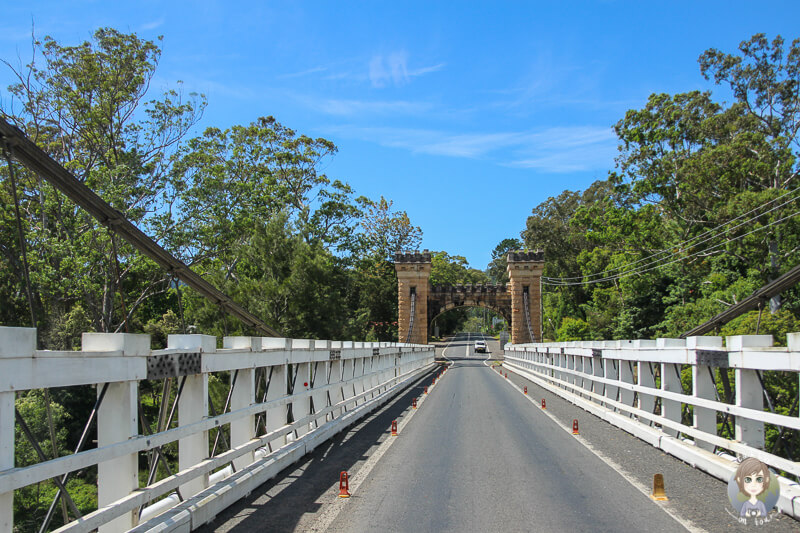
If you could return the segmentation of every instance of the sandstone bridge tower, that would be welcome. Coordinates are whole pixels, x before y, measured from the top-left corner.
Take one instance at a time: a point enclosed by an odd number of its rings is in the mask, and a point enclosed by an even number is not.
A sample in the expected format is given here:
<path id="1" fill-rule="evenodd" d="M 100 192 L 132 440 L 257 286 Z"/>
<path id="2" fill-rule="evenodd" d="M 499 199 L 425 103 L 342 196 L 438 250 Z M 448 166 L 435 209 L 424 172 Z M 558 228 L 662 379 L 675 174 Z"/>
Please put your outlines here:
<path id="1" fill-rule="evenodd" d="M 510 280 L 506 285 L 479 284 L 430 285 L 431 263 L 431 254 L 426 250 L 422 252 L 407 252 L 395 254 L 394 260 L 398 281 L 398 319 L 399 341 L 422 344 L 427 343 L 430 325 L 437 316 L 451 309 L 464 306 L 485 307 L 499 313 L 510 324 L 511 343 L 518 343 L 541 341 L 542 323 L 541 300 L 541 276 L 544 264 L 543 252 L 509 252 L 507 272 Z"/>

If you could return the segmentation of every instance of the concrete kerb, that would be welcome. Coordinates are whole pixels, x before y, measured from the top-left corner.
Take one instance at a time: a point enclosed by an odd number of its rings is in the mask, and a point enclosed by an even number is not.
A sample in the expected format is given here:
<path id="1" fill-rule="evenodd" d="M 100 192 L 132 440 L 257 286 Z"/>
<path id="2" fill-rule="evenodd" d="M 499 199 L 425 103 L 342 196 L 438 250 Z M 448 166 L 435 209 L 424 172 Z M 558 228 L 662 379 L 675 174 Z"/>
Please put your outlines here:
<path id="1" fill-rule="evenodd" d="M 433 367 L 434 362 L 419 370 L 418 374 L 409 378 L 402 384 L 382 393 L 372 401 L 361 405 L 350 411 L 339 419 L 309 433 L 301 439 L 285 446 L 276 455 L 271 455 L 228 477 L 169 510 L 130 530 L 135 533 L 178 532 L 190 532 L 215 518 L 217 514 L 233 503 L 246 496 L 259 486 L 273 478 L 324 442 L 356 423 L 362 418 L 377 409 L 403 391 L 427 377 L 426 373 Z"/>
<path id="2" fill-rule="evenodd" d="M 704 472 L 726 483 L 730 480 L 736 470 L 736 463 L 670 436 L 655 428 L 647 426 L 563 389 L 554 386 L 525 369 L 508 362 L 502 362 L 503 366 L 552 393 L 659 449 Z M 776 506 L 784 514 L 800 521 L 800 485 L 782 477 L 778 479 L 780 484 L 780 497 Z M 550 414 L 545 413 L 567 431 L 571 432 L 571 428 L 564 426 Z M 509 382 L 511 386 L 522 391 L 519 387 Z M 528 398 L 535 404 L 534 399 Z"/>

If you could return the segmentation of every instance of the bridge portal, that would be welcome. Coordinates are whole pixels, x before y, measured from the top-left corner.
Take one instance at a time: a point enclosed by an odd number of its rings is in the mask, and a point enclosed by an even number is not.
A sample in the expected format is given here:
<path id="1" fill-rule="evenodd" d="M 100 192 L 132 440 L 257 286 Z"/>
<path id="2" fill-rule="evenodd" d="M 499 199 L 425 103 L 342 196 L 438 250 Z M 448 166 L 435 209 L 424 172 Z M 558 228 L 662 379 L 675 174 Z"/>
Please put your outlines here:
<path id="1" fill-rule="evenodd" d="M 395 254 L 395 267 L 398 279 L 398 321 L 400 342 L 427 344 L 429 328 L 433 320 L 445 311 L 462 306 L 484 307 L 499 313 L 510 324 L 511 342 L 516 344 L 541 341 L 542 322 L 541 303 L 541 276 L 544 264 L 543 252 L 509 252 L 507 272 L 510 280 L 506 285 L 484 284 L 430 285 L 431 255 L 429 251 L 399 253 Z"/>

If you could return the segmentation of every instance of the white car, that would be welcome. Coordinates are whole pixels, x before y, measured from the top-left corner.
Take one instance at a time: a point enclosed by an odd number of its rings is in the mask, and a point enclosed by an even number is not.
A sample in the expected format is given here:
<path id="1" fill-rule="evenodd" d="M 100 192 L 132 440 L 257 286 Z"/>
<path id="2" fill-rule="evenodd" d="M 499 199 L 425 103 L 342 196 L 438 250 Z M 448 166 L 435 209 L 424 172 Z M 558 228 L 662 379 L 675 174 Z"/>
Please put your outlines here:
<path id="1" fill-rule="evenodd" d="M 486 343 L 482 340 L 477 340 L 479 341 L 476 341 L 474 346 L 476 354 L 477 353 L 486 353 L 487 349 Z"/>

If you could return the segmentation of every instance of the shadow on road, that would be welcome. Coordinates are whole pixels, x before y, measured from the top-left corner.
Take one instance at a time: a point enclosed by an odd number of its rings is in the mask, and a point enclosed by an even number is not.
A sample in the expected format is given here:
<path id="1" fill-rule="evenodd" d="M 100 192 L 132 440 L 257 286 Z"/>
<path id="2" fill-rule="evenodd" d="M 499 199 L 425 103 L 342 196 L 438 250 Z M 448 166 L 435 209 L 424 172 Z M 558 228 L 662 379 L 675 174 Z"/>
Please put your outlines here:
<path id="1" fill-rule="evenodd" d="M 358 463 L 366 460 L 371 449 L 378 446 L 388 435 L 392 420 L 399 419 L 410 409 L 412 398 L 419 397 L 439 367 L 435 367 L 413 385 L 403 391 L 376 412 L 368 416 L 356 425 L 345 430 L 293 465 L 285 469 L 275 478 L 263 484 L 251 494 L 220 513 L 215 520 L 196 530 L 200 532 L 253 531 L 288 532 L 296 531 L 304 515 L 314 515 L 322 505 L 318 502 L 335 483 L 337 491 L 340 471 L 349 471 Z"/>

